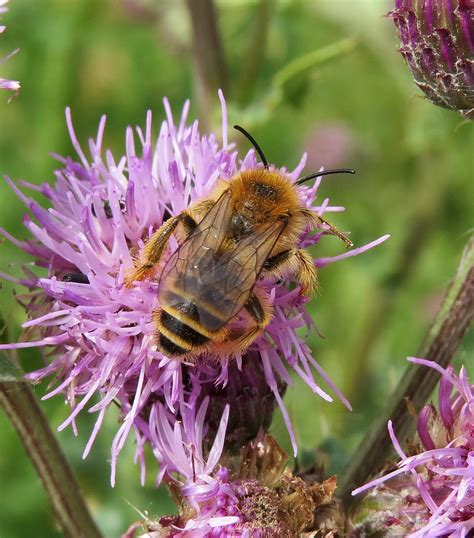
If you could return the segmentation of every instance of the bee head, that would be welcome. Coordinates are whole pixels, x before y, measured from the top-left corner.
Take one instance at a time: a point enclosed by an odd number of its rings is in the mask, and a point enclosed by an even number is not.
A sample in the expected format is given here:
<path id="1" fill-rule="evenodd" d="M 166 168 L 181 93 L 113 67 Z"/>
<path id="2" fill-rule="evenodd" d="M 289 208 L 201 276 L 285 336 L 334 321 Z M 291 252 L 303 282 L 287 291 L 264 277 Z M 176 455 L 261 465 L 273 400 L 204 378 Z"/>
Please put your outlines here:
<path id="1" fill-rule="evenodd" d="M 298 199 L 296 191 L 287 177 L 279 173 L 262 169 L 256 169 L 243 172 L 235 179 L 232 186 L 234 197 L 234 215 L 239 215 L 239 219 L 253 227 L 286 217 L 292 213 L 298 205 Z"/>

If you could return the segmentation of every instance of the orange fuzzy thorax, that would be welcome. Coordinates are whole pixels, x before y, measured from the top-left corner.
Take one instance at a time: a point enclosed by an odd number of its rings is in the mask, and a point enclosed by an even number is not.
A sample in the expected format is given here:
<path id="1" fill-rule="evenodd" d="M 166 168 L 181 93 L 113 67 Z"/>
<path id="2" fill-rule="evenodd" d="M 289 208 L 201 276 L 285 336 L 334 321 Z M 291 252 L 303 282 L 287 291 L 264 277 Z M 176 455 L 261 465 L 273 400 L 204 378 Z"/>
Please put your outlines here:
<path id="1" fill-rule="evenodd" d="M 217 199 L 221 193 L 228 189 L 232 191 L 233 205 L 233 214 L 241 216 L 248 224 L 254 232 L 258 232 L 259 227 L 284 219 L 287 223 L 280 239 L 295 238 L 303 232 L 306 226 L 305 220 L 301 214 L 302 206 L 295 185 L 291 182 L 289 177 L 277 172 L 264 169 L 252 169 L 238 174 L 229 180 L 220 182 L 212 194 L 212 198 Z"/>

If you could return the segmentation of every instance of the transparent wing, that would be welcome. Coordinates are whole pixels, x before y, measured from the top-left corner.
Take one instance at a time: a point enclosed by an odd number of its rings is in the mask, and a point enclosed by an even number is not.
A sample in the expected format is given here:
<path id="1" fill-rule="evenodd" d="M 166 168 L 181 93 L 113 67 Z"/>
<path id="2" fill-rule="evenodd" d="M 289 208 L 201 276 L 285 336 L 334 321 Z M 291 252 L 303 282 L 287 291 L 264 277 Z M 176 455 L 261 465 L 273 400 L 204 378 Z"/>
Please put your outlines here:
<path id="1" fill-rule="evenodd" d="M 225 192 L 201 222 L 196 231 L 169 259 L 160 282 L 159 296 L 160 304 L 166 307 L 172 307 L 183 312 L 209 331 L 218 330 L 237 314 L 245 304 L 249 297 L 264 263 L 279 237 L 284 227 L 284 223 L 280 222 L 268 225 L 264 230 L 252 235 L 229 248 L 223 248 L 223 243 L 231 216 L 230 197 Z"/>
<path id="2" fill-rule="evenodd" d="M 226 190 L 219 198 L 212 207 L 206 214 L 193 232 L 186 239 L 171 256 L 165 265 L 160 276 L 160 281 L 165 280 L 169 274 L 176 271 L 176 268 L 180 261 L 187 260 L 195 257 L 198 253 L 210 250 L 215 251 L 219 250 L 226 235 L 232 213 L 231 196 L 230 190 Z"/>
<path id="3" fill-rule="evenodd" d="M 197 288 L 199 300 L 196 304 L 200 316 L 200 320 L 203 325 L 212 323 L 212 319 L 207 320 L 206 315 L 214 304 L 216 308 L 215 313 L 224 324 L 233 318 L 247 302 L 264 264 L 283 230 L 284 224 L 280 222 L 272 224 L 257 234 L 253 234 L 222 255 L 212 260 L 201 278 L 202 285 Z"/>

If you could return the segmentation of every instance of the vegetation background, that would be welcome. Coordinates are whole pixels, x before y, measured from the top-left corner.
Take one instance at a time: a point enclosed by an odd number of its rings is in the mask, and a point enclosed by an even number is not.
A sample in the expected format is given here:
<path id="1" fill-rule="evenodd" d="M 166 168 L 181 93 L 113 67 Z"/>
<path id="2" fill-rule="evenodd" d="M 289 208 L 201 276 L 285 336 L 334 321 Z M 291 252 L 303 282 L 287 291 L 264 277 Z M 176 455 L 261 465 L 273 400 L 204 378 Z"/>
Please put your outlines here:
<path id="1" fill-rule="evenodd" d="M 349 166 L 357 169 L 357 176 L 333 176 L 325 180 L 320 193 L 348 210 L 331 218 L 341 230 L 350 230 L 357 246 L 390 232 L 391 240 L 366 254 L 323 269 L 320 273 L 321 292 L 309 306 L 323 336 L 309 335 L 315 356 L 354 405 L 352 414 L 337 402 L 330 404 L 318 398 L 298 381 L 285 397 L 301 445 L 308 454 L 316 449 L 330 472 L 340 471 L 380 410 L 406 367 L 406 356 L 415 355 L 454 272 L 472 223 L 474 128 L 455 113 L 435 107 L 422 98 L 396 48 L 397 40 L 392 22 L 384 16 L 391 6 L 385 0 L 251 1 L 223 0 L 215 2 L 226 67 L 217 75 L 223 78 L 232 122 L 246 126 L 260 142 L 271 162 L 293 168 L 304 150 L 310 154 L 307 173 L 325 167 Z M 184 1 L 128 0 L 24 0 L 10 3 L 10 11 L 2 20 L 9 30 L 1 38 L 2 55 L 19 46 L 22 51 L 1 68 L 3 75 L 22 81 L 21 94 L 9 104 L 5 93 L 0 98 L 0 173 L 38 183 L 52 180 L 56 164 L 49 152 L 74 155 L 64 122 L 64 107 L 71 105 L 77 134 L 83 143 L 95 133 L 101 113 L 107 114 L 106 146 L 122 156 L 126 125 L 143 125 L 147 108 L 154 111 L 155 134 L 163 118 L 162 97 L 167 95 L 176 114 L 186 98 L 193 97 L 191 117 L 199 117 L 204 128 L 218 128 L 220 120 L 217 94 L 200 93 L 199 55 L 206 42 L 193 42 L 188 6 Z M 118 423 L 112 409 L 89 457 L 84 462 L 80 457 L 95 417 L 81 414 L 78 440 L 68 431 L 57 435 L 99 524 L 106 537 L 118 537 L 138 516 L 132 505 L 155 516 L 174 510 L 166 491 L 154 487 L 156 467 L 150 457 L 147 485 L 142 489 L 132 458 L 132 442 L 121 455 L 116 489 L 109 488 L 110 444 Z M 0 537 L 59 537 L 41 485 L 9 421 L 0 413 Z M 25 208 L 3 181 L 0 185 L 0 225 L 20 239 L 27 236 L 21 222 Z M 24 316 L 22 309 L 15 301 L 12 286 L 5 282 L 0 292 L 1 310 L 15 339 Z M 1 247 L 0 270 L 15 274 L 30 259 L 6 241 Z M 54 429 L 69 413 L 60 397 L 41 403 Z M 457 365 L 473 360 L 474 340 L 471 332 L 455 360 Z M 36 351 L 23 351 L 21 357 L 26 371 L 40 367 L 41 359 Z M 318 248 L 317 255 L 338 254 L 343 246 L 329 237 Z M 290 444 L 278 411 L 271 429 L 286 448 Z M 206 12 L 200 12 L 194 22 L 205 21 Z M 38 398 L 44 393 L 45 385 L 36 387 Z M 248 144 L 236 135 L 238 144 Z"/>

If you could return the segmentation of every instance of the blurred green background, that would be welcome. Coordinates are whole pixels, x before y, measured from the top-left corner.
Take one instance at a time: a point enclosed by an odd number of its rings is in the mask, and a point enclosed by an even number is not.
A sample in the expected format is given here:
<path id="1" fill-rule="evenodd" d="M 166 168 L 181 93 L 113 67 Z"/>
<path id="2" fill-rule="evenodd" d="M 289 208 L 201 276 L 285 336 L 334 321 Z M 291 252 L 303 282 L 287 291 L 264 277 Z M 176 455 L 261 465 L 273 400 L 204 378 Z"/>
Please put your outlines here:
<path id="1" fill-rule="evenodd" d="M 250 129 L 272 163 L 294 167 L 305 149 L 310 155 L 307 173 L 324 167 L 350 166 L 357 169 L 357 176 L 333 176 L 324 182 L 320 193 L 348 210 L 330 219 L 342 230 L 350 230 L 356 246 L 389 232 L 390 241 L 364 255 L 330 266 L 320 272 L 321 292 L 310 306 L 323 337 L 309 336 L 315 356 L 354 405 L 352 414 L 338 402 L 330 404 L 319 399 L 299 382 L 285 396 L 301 447 L 309 452 L 316 447 L 330 471 L 341 469 L 398 381 L 406 363 L 405 357 L 416 353 L 453 274 L 472 225 L 474 128 L 453 112 L 434 107 L 421 97 L 398 53 L 393 25 L 385 16 L 390 4 L 382 0 L 254 1 L 221 0 L 216 5 L 227 71 L 226 88 L 231 124 L 238 122 Z M 83 143 L 96 132 L 100 114 L 107 113 L 106 145 L 117 155 L 123 155 L 125 126 L 144 125 L 146 109 L 154 110 L 155 134 L 163 118 L 162 97 L 167 96 L 177 114 L 186 98 L 193 98 L 190 118 L 197 117 L 209 128 L 217 128 L 220 122 L 218 96 L 203 94 L 195 60 L 202 43 L 193 45 L 189 13 L 185 2 L 145 0 L 15 0 L 3 20 L 9 30 L 0 39 L 2 55 L 19 46 L 22 52 L 0 67 L 2 76 L 21 80 L 21 94 L 9 104 L 6 92 L 0 95 L 0 173 L 38 183 L 52 178 L 57 165 L 48 152 L 73 155 L 64 120 L 64 107 L 71 105 L 77 134 Z M 78 440 L 68 430 L 57 436 L 80 482 L 95 517 L 106 537 L 117 537 L 139 516 L 130 505 L 154 515 L 174 510 L 167 493 L 153 488 L 156 466 L 151 460 L 145 489 L 139 485 L 139 470 L 132 464 L 133 445 L 130 441 L 119 462 L 118 485 L 112 490 L 109 485 L 110 444 L 117 427 L 115 410 L 111 410 L 90 456 L 84 462 L 80 457 L 95 417 L 86 414 L 80 416 Z M 4 415 L 0 413 L 0 537 L 59 537 L 40 483 L 14 431 Z M 2 181 L 0 185 L 0 225 L 20 239 L 27 237 L 22 225 L 23 205 Z M 13 299 L 13 287 L 6 282 L 0 292 L 1 309 L 15 338 L 25 315 Z M 2 243 L 0 270 L 16 274 L 28 258 L 8 242 Z M 61 397 L 42 403 L 54 429 L 69 413 Z M 458 353 L 456 365 L 473 358 L 474 339 L 470 333 Z M 338 254 L 344 249 L 336 239 L 327 239 L 318 248 L 318 255 Z M 278 411 L 271 429 L 287 449 L 290 444 Z M 26 351 L 20 355 L 27 371 L 40 366 L 39 354 Z M 337 43 L 333 57 L 324 62 L 316 51 Z M 35 388 L 38 398 L 44 393 L 45 385 Z"/>

